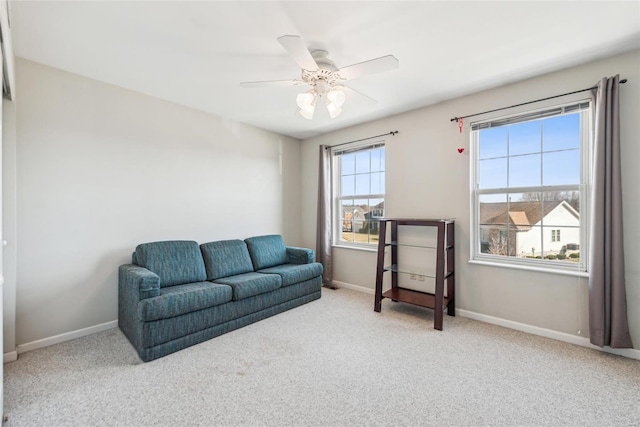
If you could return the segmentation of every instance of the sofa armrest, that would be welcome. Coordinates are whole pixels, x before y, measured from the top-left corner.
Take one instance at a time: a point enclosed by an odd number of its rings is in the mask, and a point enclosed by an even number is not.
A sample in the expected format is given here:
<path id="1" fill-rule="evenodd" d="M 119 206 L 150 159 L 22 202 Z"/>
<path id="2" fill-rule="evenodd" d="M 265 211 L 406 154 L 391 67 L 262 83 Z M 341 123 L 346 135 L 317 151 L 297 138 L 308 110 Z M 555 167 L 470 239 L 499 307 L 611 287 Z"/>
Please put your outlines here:
<path id="1" fill-rule="evenodd" d="M 118 303 L 118 325 L 123 332 L 129 339 L 139 353 L 142 349 L 142 329 L 138 309 L 139 302 L 144 299 L 160 295 L 160 277 L 149 270 L 139 266 L 131 264 L 127 264 L 119 266 Z"/>
<path id="2" fill-rule="evenodd" d="M 286 246 L 286 252 L 287 256 L 292 264 L 306 264 L 313 263 L 315 258 L 315 254 L 312 249 L 296 247 Z"/>
<path id="3" fill-rule="evenodd" d="M 120 293 L 125 294 L 121 297 L 138 301 L 160 295 L 160 277 L 156 274 L 145 268 L 130 264 L 120 266 L 119 271 Z"/>

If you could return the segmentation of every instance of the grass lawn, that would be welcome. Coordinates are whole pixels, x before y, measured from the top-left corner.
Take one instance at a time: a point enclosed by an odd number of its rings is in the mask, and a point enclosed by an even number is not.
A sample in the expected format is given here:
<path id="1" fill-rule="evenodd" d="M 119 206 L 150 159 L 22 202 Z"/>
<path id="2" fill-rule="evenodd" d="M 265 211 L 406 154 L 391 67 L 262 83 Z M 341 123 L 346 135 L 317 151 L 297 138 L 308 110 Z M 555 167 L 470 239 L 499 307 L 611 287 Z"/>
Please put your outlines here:
<path id="1" fill-rule="evenodd" d="M 357 233 L 343 232 L 342 237 L 341 235 L 341 240 L 349 242 L 366 243 L 378 243 L 379 237 L 378 235 L 373 235 L 369 236 L 368 234 L 362 233 Z"/>

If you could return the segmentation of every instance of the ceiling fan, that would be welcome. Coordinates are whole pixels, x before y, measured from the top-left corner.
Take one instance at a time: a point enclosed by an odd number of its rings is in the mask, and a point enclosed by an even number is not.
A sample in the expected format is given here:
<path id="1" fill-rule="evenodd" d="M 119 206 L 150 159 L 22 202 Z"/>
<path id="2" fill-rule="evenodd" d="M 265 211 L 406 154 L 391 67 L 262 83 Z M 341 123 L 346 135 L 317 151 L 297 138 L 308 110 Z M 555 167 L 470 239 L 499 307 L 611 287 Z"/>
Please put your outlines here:
<path id="1" fill-rule="evenodd" d="M 301 37 L 294 35 L 285 35 L 276 39 L 302 68 L 301 79 L 270 81 L 242 82 L 240 87 L 249 88 L 272 86 L 306 85 L 311 87 L 309 91 L 297 95 L 296 102 L 299 107 L 298 111 L 301 116 L 309 120 L 313 119 L 316 104 L 319 99 L 323 100 L 331 118 L 335 118 L 342 112 L 341 108 L 346 99 L 346 93 L 354 94 L 365 97 L 372 101 L 376 101 L 356 90 L 345 85 L 344 82 L 369 74 L 377 73 L 397 68 L 400 63 L 393 55 L 389 55 L 355 64 L 338 69 L 332 60 L 328 58 L 328 52 L 324 50 L 317 50 L 309 51 Z"/>

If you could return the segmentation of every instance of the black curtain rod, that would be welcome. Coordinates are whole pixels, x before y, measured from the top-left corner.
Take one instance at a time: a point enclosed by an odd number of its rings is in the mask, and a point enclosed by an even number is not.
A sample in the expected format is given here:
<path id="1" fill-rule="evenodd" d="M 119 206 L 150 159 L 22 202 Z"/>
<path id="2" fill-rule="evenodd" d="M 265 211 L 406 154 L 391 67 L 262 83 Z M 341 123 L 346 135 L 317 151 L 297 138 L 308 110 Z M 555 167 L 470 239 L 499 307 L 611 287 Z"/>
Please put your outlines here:
<path id="1" fill-rule="evenodd" d="M 329 149 L 340 146 L 353 143 L 367 140 L 389 135 L 394 135 L 400 132 L 398 131 L 391 131 L 391 132 L 384 134 L 374 136 L 361 139 L 347 142 L 334 145 L 325 147 L 325 149 Z"/>
<path id="2" fill-rule="evenodd" d="M 449 120 L 458 122 L 460 118 L 463 119 L 489 113 L 503 110 L 517 107 L 534 103 L 552 99 L 560 97 L 578 93 L 592 90 L 597 88 L 597 85 L 589 88 L 584 89 L 544 98 L 522 103 L 496 109 L 459 117 L 455 117 Z M 622 84 L 626 83 L 628 79 L 623 79 L 618 83 Z"/>

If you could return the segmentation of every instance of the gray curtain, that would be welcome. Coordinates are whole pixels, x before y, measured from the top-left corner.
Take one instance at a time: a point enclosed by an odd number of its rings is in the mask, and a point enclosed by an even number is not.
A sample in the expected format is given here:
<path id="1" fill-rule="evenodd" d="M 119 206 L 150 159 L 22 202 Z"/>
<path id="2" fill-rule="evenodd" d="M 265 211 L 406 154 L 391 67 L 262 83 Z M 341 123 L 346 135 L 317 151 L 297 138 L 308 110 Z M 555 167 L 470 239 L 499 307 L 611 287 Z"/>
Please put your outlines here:
<path id="1" fill-rule="evenodd" d="M 332 166 L 331 151 L 329 147 L 322 144 L 319 148 L 319 168 L 318 191 L 317 216 L 316 249 L 316 261 L 322 263 L 324 269 L 323 274 L 323 284 L 328 287 L 335 288 L 332 282 L 333 278 L 332 253 L 332 209 L 331 205 L 332 201 Z"/>
<path id="2" fill-rule="evenodd" d="M 621 178 L 620 163 L 619 114 L 619 75 L 612 78 L 602 78 L 595 90 L 595 126 L 593 158 L 593 187 L 591 212 L 590 272 L 589 281 L 589 322 L 591 343 L 600 347 L 607 346 L 614 348 L 631 348 L 632 344 L 628 326 L 624 266 Z"/>

